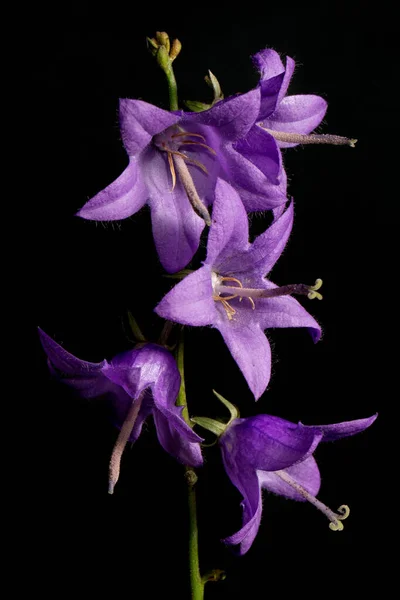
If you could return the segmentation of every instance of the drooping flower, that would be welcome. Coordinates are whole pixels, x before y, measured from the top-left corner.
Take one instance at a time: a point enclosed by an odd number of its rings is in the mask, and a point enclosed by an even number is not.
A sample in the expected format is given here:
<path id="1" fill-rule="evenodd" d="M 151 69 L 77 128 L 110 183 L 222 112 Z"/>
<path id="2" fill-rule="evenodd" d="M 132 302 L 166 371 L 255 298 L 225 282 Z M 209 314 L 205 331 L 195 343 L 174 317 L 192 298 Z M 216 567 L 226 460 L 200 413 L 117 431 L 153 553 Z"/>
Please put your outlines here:
<path id="1" fill-rule="evenodd" d="M 121 456 L 128 439 L 132 442 L 138 440 L 144 422 L 152 413 L 159 441 L 166 451 L 181 462 L 191 466 L 198 466 L 203 463 L 199 444 L 202 440 L 186 423 L 182 416 L 182 407 L 175 406 L 180 384 L 180 375 L 174 359 L 170 353 L 161 346 L 149 343 L 115 356 L 110 362 L 104 360 L 98 364 L 81 360 L 69 353 L 43 331 L 39 329 L 40 340 L 48 358 L 48 363 L 52 374 L 62 382 L 73 388 L 84 398 L 93 398 L 105 395 L 110 396 L 115 412 L 115 423 L 121 430 L 114 448 L 110 463 L 110 493 L 112 493 L 118 477 Z"/>
<path id="2" fill-rule="evenodd" d="M 219 400 L 229 409 L 231 417 L 228 423 L 222 423 L 206 417 L 193 417 L 194 422 L 217 435 L 225 469 L 232 482 L 242 495 L 243 525 L 238 532 L 223 540 L 227 545 L 239 545 L 239 552 L 242 556 L 249 550 L 259 529 L 262 511 L 261 489 L 266 489 L 276 494 L 300 501 L 308 501 L 323 513 L 330 521 L 329 528 L 335 531 L 343 530 L 342 521 L 348 517 L 350 511 L 347 505 L 340 506 L 336 514 L 316 497 L 320 488 L 320 473 L 313 454 L 320 442 L 331 441 L 354 435 L 363 431 L 375 421 L 377 414 L 368 418 L 322 426 L 306 426 L 301 423 L 296 424 L 278 417 L 264 414 L 246 418 L 238 418 L 237 408 L 214 391 Z"/>
<path id="3" fill-rule="evenodd" d="M 261 519 L 262 507 L 261 488 L 297 501 L 309 501 L 330 520 L 329 526 L 333 531 L 343 530 L 343 521 L 349 514 L 349 509 L 346 505 L 340 506 L 336 514 L 316 497 L 320 488 L 320 474 L 313 453 L 320 442 L 335 440 L 362 432 L 374 422 L 377 416 L 329 425 L 315 426 L 305 426 L 301 423 L 296 424 L 274 416 L 266 415 L 258 415 L 254 417 L 234 419 L 219 439 L 225 469 L 232 482 L 243 496 L 243 526 L 238 532 L 223 541 L 230 545 L 240 545 L 240 554 L 245 554 L 251 546 L 258 531 Z"/>
<path id="4" fill-rule="evenodd" d="M 219 330 L 233 357 L 236 361 L 256 399 L 264 392 L 269 382 L 271 369 L 271 355 L 269 343 L 264 333 L 264 329 L 280 327 L 307 327 L 316 343 L 322 334 L 320 327 L 313 317 L 289 294 L 296 293 L 321 298 L 320 294 L 316 291 L 319 286 L 306 286 L 301 284 L 278 287 L 265 278 L 283 251 L 291 231 L 293 219 L 292 203 L 254 243 L 250 244 L 247 214 L 236 191 L 226 181 L 218 180 L 207 247 L 207 257 L 202 267 L 184 278 L 163 298 L 155 310 L 161 316 L 172 321 L 195 326 L 211 325 Z"/>

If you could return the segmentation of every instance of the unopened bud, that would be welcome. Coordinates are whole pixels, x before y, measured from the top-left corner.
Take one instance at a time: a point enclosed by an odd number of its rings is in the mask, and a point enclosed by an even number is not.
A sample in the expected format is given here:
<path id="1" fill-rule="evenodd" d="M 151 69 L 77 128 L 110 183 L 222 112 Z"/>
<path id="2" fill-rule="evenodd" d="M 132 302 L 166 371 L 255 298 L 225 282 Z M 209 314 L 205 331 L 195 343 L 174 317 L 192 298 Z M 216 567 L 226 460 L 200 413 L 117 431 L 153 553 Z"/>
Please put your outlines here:
<path id="1" fill-rule="evenodd" d="M 182 46 L 181 42 L 177 39 L 174 39 L 172 43 L 171 48 L 169 53 L 171 61 L 172 62 L 179 54 L 181 50 Z"/>

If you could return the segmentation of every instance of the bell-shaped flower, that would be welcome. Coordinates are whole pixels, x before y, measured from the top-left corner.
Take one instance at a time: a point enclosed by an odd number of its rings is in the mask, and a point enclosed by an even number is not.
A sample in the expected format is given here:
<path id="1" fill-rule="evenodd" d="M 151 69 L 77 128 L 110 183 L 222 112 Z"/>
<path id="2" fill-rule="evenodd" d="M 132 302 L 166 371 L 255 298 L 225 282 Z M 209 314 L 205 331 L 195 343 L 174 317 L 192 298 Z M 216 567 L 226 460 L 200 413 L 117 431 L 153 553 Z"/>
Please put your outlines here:
<path id="1" fill-rule="evenodd" d="M 232 482 L 242 495 L 243 525 L 239 531 L 222 541 L 230 545 L 239 545 L 239 553 L 244 554 L 249 550 L 259 529 L 262 513 L 262 488 L 294 500 L 310 502 L 328 518 L 330 530 L 343 531 L 343 522 L 348 516 L 350 512 L 348 505 L 341 505 L 336 513 L 316 498 L 321 483 L 319 470 L 313 454 L 319 442 L 332 441 L 362 432 L 374 422 L 377 416 L 329 425 L 307 426 L 290 422 L 281 418 L 264 414 L 248 418 L 236 418 L 234 407 L 228 401 L 217 395 L 231 411 L 232 416 L 228 424 L 224 425 L 211 419 L 198 417 L 192 420 L 219 435 L 219 443 L 226 472 Z"/>
<path id="2" fill-rule="evenodd" d="M 135 442 L 139 438 L 145 418 L 153 415 L 158 438 L 163 448 L 175 458 L 186 465 L 197 466 L 203 464 L 199 442 L 203 440 L 187 425 L 182 416 L 182 407 L 175 406 L 180 384 L 180 375 L 173 356 L 163 347 L 149 343 L 115 356 L 110 362 L 104 360 L 98 364 L 81 360 L 69 353 L 43 331 L 39 329 L 40 340 L 47 356 L 50 369 L 53 375 L 62 382 L 73 388 L 84 398 L 93 398 L 104 395 L 110 396 L 115 413 L 115 423 L 120 431 L 110 462 L 110 493 L 112 493 L 119 474 L 120 459 L 127 441 Z"/>
<path id="3" fill-rule="evenodd" d="M 273 138 L 259 128 L 259 135 L 270 141 L 242 147 L 240 143 L 254 126 L 260 112 L 260 88 L 244 94 L 230 97 L 201 113 L 170 112 L 139 100 L 121 99 L 119 113 L 122 139 L 129 158 L 129 164 L 123 173 L 111 184 L 88 201 L 77 213 L 82 218 L 101 221 L 125 219 L 135 213 L 147 202 L 150 207 L 154 239 L 161 263 L 167 272 L 176 272 L 186 266 L 198 248 L 200 235 L 206 223 L 211 224 L 207 206 L 213 202 L 217 176 L 222 176 L 243 192 L 243 202 L 248 210 L 265 210 L 275 208 L 286 201 L 286 177 L 282 170 L 280 156 Z M 247 205 L 247 194 L 257 199 L 256 208 Z"/>
<path id="4" fill-rule="evenodd" d="M 207 257 L 202 267 L 188 275 L 163 298 L 155 310 L 162 318 L 188 325 L 197 326 L 211 325 L 220 331 L 233 357 L 236 361 L 256 399 L 260 397 L 268 385 L 271 371 L 271 350 L 263 330 L 271 328 L 307 327 L 316 343 L 322 334 L 320 327 L 313 317 L 290 294 L 305 294 L 310 298 L 321 297 L 317 290 L 320 285 L 312 286 L 297 284 L 278 287 L 265 277 L 270 271 L 281 254 L 287 242 L 293 224 L 293 207 L 292 203 L 254 243 L 249 243 L 249 232 L 247 214 L 236 191 L 226 181 L 218 180 L 207 247 Z"/>

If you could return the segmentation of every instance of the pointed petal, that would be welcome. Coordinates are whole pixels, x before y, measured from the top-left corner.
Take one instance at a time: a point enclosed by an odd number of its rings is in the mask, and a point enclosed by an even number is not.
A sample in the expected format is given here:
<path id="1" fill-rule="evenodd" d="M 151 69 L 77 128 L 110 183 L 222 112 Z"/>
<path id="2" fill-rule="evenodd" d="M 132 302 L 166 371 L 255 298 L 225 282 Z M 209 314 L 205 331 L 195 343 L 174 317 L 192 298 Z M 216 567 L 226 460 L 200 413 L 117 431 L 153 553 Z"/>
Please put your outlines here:
<path id="1" fill-rule="evenodd" d="M 220 309 L 222 314 L 215 325 L 223 336 L 224 340 L 237 364 L 242 372 L 256 400 L 263 394 L 270 380 L 271 368 L 271 352 L 268 340 L 257 323 L 249 321 L 247 322 L 243 321 L 238 310 L 237 321 L 235 316 L 229 322 L 223 308 Z"/>
<path id="2" fill-rule="evenodd" d="M 236 545 L 240 544 L 239 554 L 242 555 L 248 551 L 254 540 L 259 528 L 262 510 L 261 493 L 256 471 L 248 468 L 240 462 L 240 458 L 233 455 L 230 448 L 221 442 L 221 451 L 225 469 L 232 483 L 239 491 L 243 497 L 242 508 L 243 506 L 243 526 L 239 531 L 223 540 L 224 543 L 231 545 Z"/>
<path id="3" fill-rule="evenodd" d="M 218 179 L 215 192 L 215 200 L 213 205 L 212 222 L 208 238 L 207 249 L 207 257 L 205 264 L 213 265 L 218 269 L 218 265 L 220 265 L 232 255 L 245 251 L 249 245 L 248 237 L 249 239 L 248 217 L 242 202 L 237 192 L 224 180 Z"/>
<path id="4" fill-rule="evenodd" d="M 305 460 L 283 470 L 294 480 L 294 481 L 306 489 L 312 496 L 316 496 L 319 492 L 321 480 L 317 463 L 313 457 L 311 455 Z M 257 474 L 261 487 L 266 489 L 273 493 L 298 501 L 306 501 L 306 499 L 291 486 L 283 480 L 274 472 L 258 471 Z"/>
<path id="5" fill-rule="evenodd" d="M 130 158 L 129 165 L 116 180 L 88 201 L 76 214 L 85 219 L 101 221 L 107 220 L 117 220 L 127 218 L 139 210 L 144 204 L 148 197 L 148 192 L 144 183 L 140 167 L 134 158 Z"/>
<path id="6" fill-rule="evenodd" d="M 279 175 L 280 182 L 279 185 L 274 184 L 262 173 L 258 167 L 232 147 L 226 146 L 224 150 L 226 177 L 239 193 L 247 212 L 267 210 L 274 208 L 286 202 L 286 175 L 283 168 Z"/>
<path id="7" fill-rule="evenodd" d="M 260 87 L 261 91 L 261 107 L 258 121 L 261 121 L 271 115 L 286 95 L 289 84 L 295 68 L 295 62 L 289 57 L 286 58 L 286 66 L 285 68 L 278 54 L 274 50 L 266 49 L 253 56 L 253 60 L 256 66 L 261 73 Z"/>
<path id="8" fill-rule="evenodd" d="M 321 336 L 321 327 L 317 322 L 301 305 L 296 299 L 290 296 L 281 296 L 273 298 L 256 299 L 256 312 L 258 320 L 262 329 L 277 328 L 300 327 L 308 328 L 310 334 L 314 342 L 318 342 Z M 269 288 L 276 286 L 267 280 L 263 280 L 257 287 Z"/>
<path id="9" fill-rule="evenodd" d="M 119 107 L 120 129 L 123 142 L 129 156 L 135 156 L 143 150 L 151 141 L 153 136 L 178 122 L 182 116 L 164 110 L 146 102 L 140 100 L 124 99 L 120 99 Z"/>
<path id="10" fill-rule="evenodd" d="M 240 272 L 243 272 L 255 278 L 260 277 L 262 278 L 269 273 L 281 255 L 289 238 L 292 229 L 294 212 L 293 207 L 293 202 L 291 202 L 288 207 L 272 224 L 264 233 L 257 237 L 247 252 L 237 263 L 235 271 L 240 279 Z M 258 280 L 253 287 L 259 287 Z M 229 266 L 229 270 L 232 270 L 233 263 Z"/>
<path id="11" fill-rule="evenodd" d="M 263 80 L 267 80 L 281 74 L 286 70 L 279 55 L 274 49 L 267 48 L 260 51 L 252 56 L 252 60 L 256 68 L 260 71 L 261 79 Z"/>
<path id="12" fill-rule="evenodd" d="M 234 149 L 251 162 L 275 185 L 279 185 L 279 178 L 282 168 L 281 154 L 275 139 L 269 133 L 258 126 L 254 126 L 245 137 L 233 145 Z"/>
<path id="13" fill-rule="evenodd" d="M 211 269 L 209 265 L 205 266 L 192 273 L 187 276 L 170 291 L 161 301 L 155 309 L 155 311 L 159 316 L 172 321 L 184 324 L 197 326 L 212 325 L 217 316 L 213 294 L 211 275 Z"/>
<path id="14" fill-rule="evenodd" d="M 172 183 L 166 161 L 168 156 L 163 156 L 161 152 L 150 150 L 145 158 L 146 166 L 145 178 L 149 194 L 149 203 L 151 210 L 152 224 L 154 239 L 160 260 L 165 270 L 171 274 L 184 268 L 190 261 L 198 248 L 201 233 L 204 228 L 204 221 L 194 211 L 189 201 L 185 191 L 178 178 L 175 188 L 172 191 Z"/>
<path id="15" fill-rule="evenodd" d="M 263 120 L 263 128 L 290 133 L 307 134 L 313 131 L 321 122 L 325 115 L 327 108 L 327 102 L 321 97 L 314 95 L 295 95 L 284 98 L 276 110 L 269 119 Z M 279 147 L 291 147 L 297 144 L 288 144 L 284 142 L 278 142 Z"/>
<path id="16" fill-rule="evenodd" d="M 231 97 L 217 103 L 211 109 L 198 113 L 185 114 L 185 119 L 191 120 L 191 122 L 216 128 L 221 137 L 228 141 L 232 142 L 245 136 L 255 123 L 258 117 L 260 108 L 260 90 L 257 88 L 249 92 Z"/>
<path id="17" fill-rule="evenodd" d="M 196 436 L 190 427 L 185 423 L 177 406 L 175 410 L 170 412 L 168 417 L 159 410 L 154 410 L 153 412 L 158 438 L 161 445 L 167 452 L 182 463 L 190 466 L 197 467 L 202 465 L 203 461 L 199 442 L 204 441 L 198 436 Z"/>
<path id="18" fill-rule="evenodd" d="M 308 458 L 315 450 L 322 437 L 322 433 L 317 430 L 307 429 L 302 426 L 274 416 L 262 414 L 253 417 L 241 419 L 235 419 L 220 438 L 220 442 L 230 449 L 236 456 L 240 456 L 241 461 L 253 469 L 265 471 L 278 471 L 289 467 Z"/>
<path id="19" fill-rule="evenodd" d="M 42 330 L 39 328 L 38 330 L 41 343 L 44 350 L 47 355 L 49 367 L 53 375 L 62 382 L 78 391 L 80 395 L 86 398 L 92 398 L 103 394 L 111 390 L 112 387 L 104 376 L 102 370 L 107 363 L 105 360 L 100 363 L 93 363 L 81 360 L 69 353 Z"/>
<path id="20" fill-rule="evenodd" d="M 361 419 L 328 425 L 316 426 L 305 426 L 300 423 L 299 425 L 304 428 L 313 429 L 322 433 L 323 435 L 323 441 L 332 441 L 357 434 L 371 426 L 379 414 L 377 413 L 368 418 Z"/>

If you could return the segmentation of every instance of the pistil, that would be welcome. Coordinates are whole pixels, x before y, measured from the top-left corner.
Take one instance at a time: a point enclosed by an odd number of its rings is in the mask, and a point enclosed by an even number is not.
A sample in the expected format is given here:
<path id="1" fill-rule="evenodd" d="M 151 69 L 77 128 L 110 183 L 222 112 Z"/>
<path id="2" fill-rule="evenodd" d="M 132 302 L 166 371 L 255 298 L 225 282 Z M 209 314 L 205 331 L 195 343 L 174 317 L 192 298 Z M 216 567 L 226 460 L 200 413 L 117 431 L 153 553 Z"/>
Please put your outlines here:
<path id="1" fill-rule="evenodd" d="M 109 465 L 109 482 L 108 493 L 113 494 L 115 486 L 119 478 L 121 458 L 126 445 L 132 432 L 134 426 L 141 407 L 144 394 L 144 392 L 142 392 L 137 399 L 133 400 L 127 415 L 120 431 L 113 449 Z"/>
<path id="2" fill-rule="evenodd" d="M 346 505 L 341 505 L 338 509 L 337 513 L 333 512 L 331 509 L 321 502 L 314 496 L 309 493 L 304 487 L 298 484 L 286 471 L 282 470 L 280 471 L 275 471 L 274 474 L 281 478 L 286 483 L 298 492 L 306 500 L 312 504 L 326 516 L 331 521 L 329 525 L 330 529 L 334 531 L 341 531 L 344 527 L 342 521 L 346 519 L 350 513 L 350 508 Z"/>
<path id="3" fill-rule="evenodd" d="M 310 135 L 278 131 L 263 127 L 262 123 L 258 124 L 278 141 L 294 144 L 316 144 L 339 145 L 347 145 L 354 148 L 357 141 L 356 139 L 349 138 L 341 136 L 328 134 L 308 134 Z"/>

